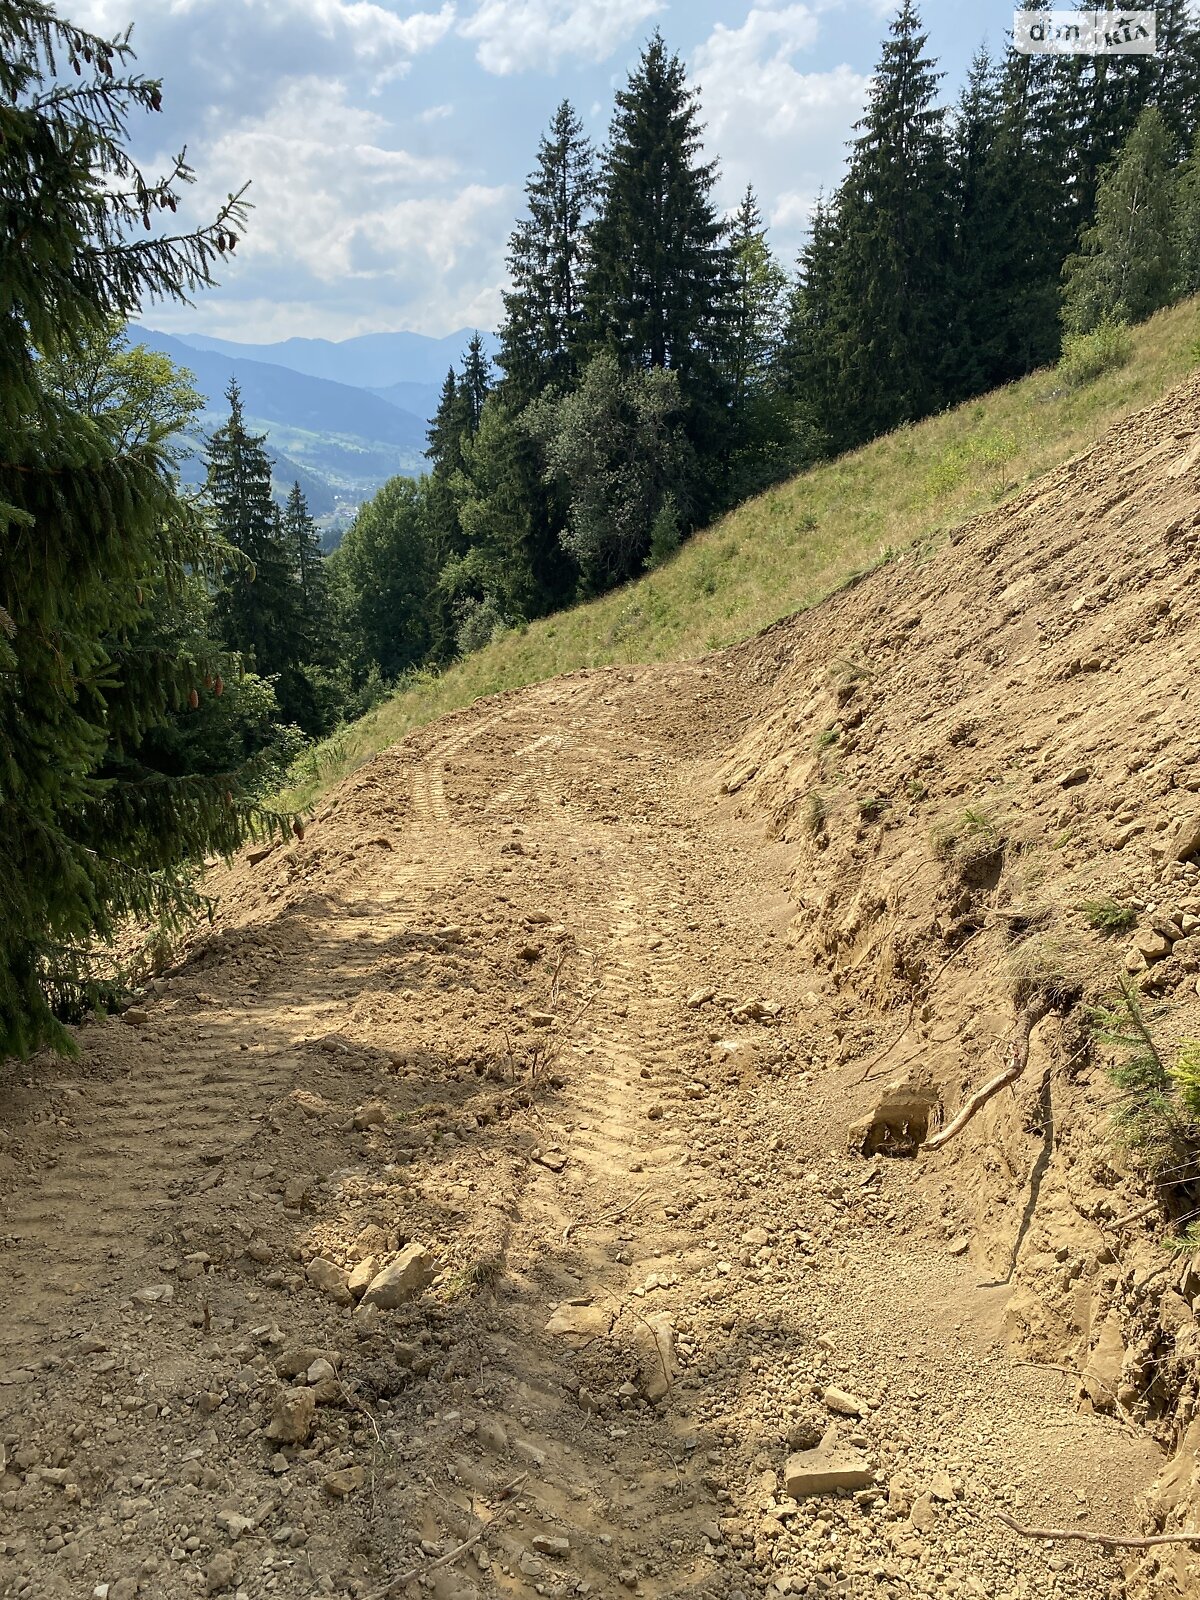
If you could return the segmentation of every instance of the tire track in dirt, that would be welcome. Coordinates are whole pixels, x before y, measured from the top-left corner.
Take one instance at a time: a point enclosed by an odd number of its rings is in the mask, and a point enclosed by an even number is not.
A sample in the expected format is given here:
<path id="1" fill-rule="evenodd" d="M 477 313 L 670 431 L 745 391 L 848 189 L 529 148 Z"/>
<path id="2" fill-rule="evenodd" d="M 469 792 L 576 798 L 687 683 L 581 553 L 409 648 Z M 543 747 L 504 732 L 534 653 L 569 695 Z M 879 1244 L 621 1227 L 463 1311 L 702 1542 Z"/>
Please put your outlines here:
<path id="1" fill-rule="evenodd" d="M 391 1577 L 472 1535 L 502 1486 L 528 1473 L 510 1518 L 450 1574 L 466 1599 L 572 1590 L 725 1600 L 739 1590 L 900 1600 L 920 1594 L 1091 1600 L 1116 1573 L 1110 1560 L 1085 1550 L 1059 1570 L 1037 1563 L 994 1523 L 994 1503 L 1092 1519 L 1148 1475 L 1144 1444 L 1071 1410 L 1042 1374 L 1015 1374 L 996 1346 L 996 1307 L 925 1232 L 908 1170 L 847 1161 L 832 1040 L 805 1008 L 812 975 L 788 968 L 774 856 L 713 797 L 704 766 L 729 711 L 711 702 L 681 751 L 676 730 L 686 693 L 712 686 L 677 670 L 568 679 L 423 736 L 416 760 L 383 768 L 412 811 L 381 829 L 377 811 L 315 827 L 309 849 L 333 834 L 345 847 L 323 897 L 242 928 L 173 980 L 140 1029 L 115 1021 L 83 1032 L 84 1066 L 45 1067 L 26 1110 L 69 1107 L 69 1127 L 21 1125 L 45 1161 L 39 1183 L 8 1173 L 5 1227 L 17 1272 L 3 1316 L 6 1361 L 30 1362 L 25 1379 L 0 1391 L 1 1425 L 40 1462 L 62 1462 L 86 1484 L 86 1506 L 71 1511 L 32 1469 L 11 1490 L 16 1543 L 0 1552 L 4 1593 L 76 1593 L 133 1571 L 138 1594 L 181 1600 L 203 1586 L 206 1563 L 232 1551 L 247 1596 L 373 1595 Z M 313 1256 L 350 1265 L 364 1228 L 430 1243 L 442 1270 L 430 1296 L 371 1325 L 318 1290 L 305 1271 Z M 794 1430 L 829 1415 L 818 1398 L 832 1381 L 878 1401 L 846 1426 L 881 1469 L 869 1495 L 788 1503 L 778 1479 Z M 286 1343 L 335 1354 L 360 1409 L 323 1401 L 313 1441 L 281 1449 L 261 1433 L 280 1389 L 275 1360 Z M 939 1470 L 958 1485 L 924 1531 L 888 1508 L 888 1478 Z M 264 1508 L 261 1521 L 233 1538 L 216 1517 Z M 167 1281 L 172 1300 L 131 1306 L 137 1287 Z M 85 1554 L 50 1547 L 57 1513 Z M 73 1356 L 84 1327 L 112 1354 Z M 653 1329 L 664 1312 L 674 1323 L 665 1356 Z M 344 1496 L 327 1483 L 356 1470 L 363 1479 Z M 577 1333 L 547 1330 L 562 1315 L 580 1317 Z M 740 1009 L 770 998 L 778 1015 Z"/>

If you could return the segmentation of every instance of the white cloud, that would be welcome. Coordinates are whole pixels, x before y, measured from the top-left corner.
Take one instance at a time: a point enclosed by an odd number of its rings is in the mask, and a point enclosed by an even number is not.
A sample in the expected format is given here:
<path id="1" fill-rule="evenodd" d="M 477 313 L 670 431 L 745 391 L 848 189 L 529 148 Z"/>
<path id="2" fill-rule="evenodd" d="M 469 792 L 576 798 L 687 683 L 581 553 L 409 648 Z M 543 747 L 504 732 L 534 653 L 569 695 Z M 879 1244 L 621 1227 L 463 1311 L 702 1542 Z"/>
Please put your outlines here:
<path id="1" fill-rule="evenodd" d="M 168 75 L 171 100 L 207 104 L 222 100 L 257 102 L 281 80 L 319 67 L 333 76 L 356 72 L 376 89 L 408 71 L 414 58 L 434 48 L 451 31 L 456 19 L 456 6 L 448 0 L 437 10 L 420 10 L 403 17 L 375 0 L 160 0 L 157 5 L 141 0 L 70 0 L 69 13 L 76 24 L 112 36 L 134 21 L 133 43 L 145 69 Z M 174 70 L 179 60 L 190 63 L 191 74 Z"/>
<path id="2" fill-rule="evenodd" d="M 451 157 L 418 155 L 398 146 L 385 116 L 349 101 L 344 84 L 313 77 L 287 82 L 264 114 L 222 132 L 206 149 L 195 204 L 204 213 L 247 172 L 253 174 L 251 218 L 245 239 L 222 271 L 222 325 L 240 328 L 234 337 L 260 337 L 262 326 L 282 326 L 275 310 L 263 317 L 263 283 L 278 286 L 272 307 L 320 302 L 322 331 L 338 337 L 367 328 L 404 326 L 437 333 L 477 316 L 489 327 L 498 309 L 505 243 L 517 199 L 514 188 L 469 181 Z"/>
<path id="3" fill-rule="evenodd" d="M 421 123 L 431 124 L 451 118 L 454 114 L 455 108 L 452 103 L 443 103 L 428 108 L 420 113 L 418 119 Z"/>
<path id="4" fill-rule="evenodd" d="M 821 71 L 804 72 L 796 60 L 816 42 L 823 8 L 798 3 L 770 7 L 754 4 L 738 28 L 719 23 L 694 54 L 692 65 L 700 88 L 708 147 L 722 154 L 721 200 L 731 206 L 752 181 L 776 233 L 776 242 L 786 256 L 793 253 L 801 241 L 816 193 L 841 171 L 847 141 L 865 103 L 870 77 L 843 64 Z"/>
<path id="5" fill-rule="evenodd" d="M 488 72 L 501 76 L 532 69 L 546 71 L 555 68 L 564 56 L 590 62 L 603 62 L 638 25 L 666 8 L 662 0 L 480 0 L 473 15 L 458 25 L 460 35 L 477 43 L 477 59 Z"/>
<path id="6" fill-rule="evenodd" d="M 438 12 L 417 12 L 404 18 L 372 0 L 169 0 L 165 6 L 160 4 L 158 19 L 203 16 L 238 23 L 251 22 L 264 30 L 282 27 L 311 28 L 327 39 L 344 38 L 352 41 L 357 54 L 374 57 L 397 49 L 412 55 L 433 47 L 447 34 L 456 17 L 453 3 L 445 3 Z M 71 0 L 68 10 L 71 22 L 90 31 L 113 33 L 146 13 L 137 0 Z"/>

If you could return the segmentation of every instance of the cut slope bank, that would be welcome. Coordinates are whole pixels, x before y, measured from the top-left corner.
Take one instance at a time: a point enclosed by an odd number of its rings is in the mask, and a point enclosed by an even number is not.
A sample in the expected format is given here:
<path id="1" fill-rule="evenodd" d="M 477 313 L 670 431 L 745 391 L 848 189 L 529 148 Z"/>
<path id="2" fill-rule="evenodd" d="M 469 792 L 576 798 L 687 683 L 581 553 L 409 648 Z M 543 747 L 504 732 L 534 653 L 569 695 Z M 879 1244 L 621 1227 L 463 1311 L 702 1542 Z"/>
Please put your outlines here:
<path id="1" fill-rule="evenodd" d="M 722 767 L 725 787 L 792 852 L 793 956 L 822 974 L 847 1019 L 839 1056 L 869 1081 L 853 1091 L 866 1120 L 852 1129 L 860 1148 L 904 1146 L 904 1115 L 914 1142 L 957 1114 L 969 1095 L 1005 1068 L 1032 1005 L 1037 1016 L 1028 1068 L 951 1142 L 922 1162 L 928 1192 L 941 1197 L 945 1233 L 970 1237 L 972 1257 L 989 1280 L 1013 1286 L 1005 1311 L 1010 1349 L 1082 1372 L 1085 1403 L 1148 1426 L 1186 1465 L 1155 1506 L 1169 1527 L 1200 1525 L 1198 1385 L 1200 1260 L 1173 1262 L 1157 1240 L 1158 1210 L 1124 1225 L 1136 1202 L 1122 1195 L 1123 1158 L 1112 1146 L 1106 1061 L 1091 1040 L 1086 1010 L 1133 974 L 1164 1057 L 1200 1030 L 1200 383 L 1192 381 L 996 512 L 964 525 L 933 561 L 909 556 L 747 648 L 743 658 L 782 664 L 765 706 Z M 1097 908 L 1122 909 L 1134 925 L 1117 935 L 1093 929 Z M 1174 1196 L 1174 1213 L 1194 1216 L 1194 1185 Z"/>
<path id="2" fill-rule="evenodd" d="M 1125 895 L 1179 934 L 1143 980 L 1173 1004 L 1169 1028 L 1199 1033 L 1190 909 L 1198 873 L 1160 848 L 1196 802 L 1194 589 L 1200 531 L 1200 386 L 1195 382 L 929 556 L 907 555 L 747 645 L 691 663 L 587 670 L 482 702 L 408 736 L 330 794 L 305 838 L 213 875 L 219 921 L 132 1012 L 80 1028 L 81 1061 L 8 1068 L 0 1111 L 5 1272 L 0 1277 L 0 1586 L 22 1596 L 308 1596 L 755 1595 L 1073 1600 L 1196 1593 L 1195 1559 L 1163 1545 L 1133 1566 L 1097 1545 L 1030 1542 L 1003 1520 L 1112 1535 L 1195 1523 L 1196 1274 L 1164 1253 L 1107 1133 L 1107 1077 L 1079 1028 L 1080 1004 L 1125 962 L 1077 916 L 1084 897 Z M 1049 993 L 1024 1074 L 939 1152 L 900 1159 L 1004 1061 L 1019 1008 Z M 882 1082 L 909 1080 L 908 1114 L 871 1123 Z"/>

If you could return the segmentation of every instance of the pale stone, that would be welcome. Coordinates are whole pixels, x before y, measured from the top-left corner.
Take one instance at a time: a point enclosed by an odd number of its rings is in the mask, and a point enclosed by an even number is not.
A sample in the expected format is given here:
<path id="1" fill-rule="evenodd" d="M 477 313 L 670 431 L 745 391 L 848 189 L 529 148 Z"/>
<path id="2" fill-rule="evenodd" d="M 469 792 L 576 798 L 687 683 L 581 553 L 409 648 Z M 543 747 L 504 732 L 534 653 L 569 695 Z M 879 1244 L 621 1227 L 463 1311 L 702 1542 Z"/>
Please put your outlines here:
<path id="1" fill-rule="evenodd" d="M 434 1275 L 433 1259 L 428 1250 L 421 1244 L 414 1243 L 409 1245 L 371 1281 L 363 1296 L 363 1305 L 377 1305 L 383 1309 L 394 1309 L 418 1297 L 430 1283 Z"/>

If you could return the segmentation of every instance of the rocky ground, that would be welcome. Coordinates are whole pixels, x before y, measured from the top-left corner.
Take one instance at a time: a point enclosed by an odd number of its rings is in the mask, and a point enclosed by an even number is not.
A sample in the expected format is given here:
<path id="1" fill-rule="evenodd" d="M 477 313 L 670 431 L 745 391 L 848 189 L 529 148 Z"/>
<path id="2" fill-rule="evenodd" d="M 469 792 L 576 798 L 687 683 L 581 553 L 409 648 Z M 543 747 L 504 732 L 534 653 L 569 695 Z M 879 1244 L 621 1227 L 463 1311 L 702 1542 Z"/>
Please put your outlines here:
<path id="1" fill-rule="evenodd" d="M 376 760 L 333 794 L 302 839 L 213 873 L 219 919 L 131 1011 L 79 1029 L 80 1059 L 9 1067 L 0 1112 L 5 1267 L 0 1289 L 0 1594 L 31 1597 L 489 1596 L 960 1596 L 1007 1600 L 1196 1593 L 1185 1547 L 1166 1547 L 1137 1566 L 1097 1544 L 1027 1539 L 1004 1522 L 1122 1535 L 1182 1523 L 1195 1384 L 1186 1358 L 1200 1282 L 1156 1240 L 1157 1213 L 1125 1221 L 1146 1197 L 1110 1144 L 1104 1064 L 1078 1046 L 1080 994 L 1111 966 L 1184 1008 L 1197 872 L 1164 848 L 1188 813 L 1194 729 L 1180 716 L 1194 663 L 1195 471 L 1164 475 L 1198 438 L 1200 398 L 1189 392 L 1170 415 L 1137 423 L 1138 489 L 1111 538 L 1161 564 L 1159 594 L 1046 580 L 1104 520 L 1063 521 L 1104 478 L 1099 462 L 980 524 L 934 559 L 893 564 L 809 617 L 702 663 L 578 673 L 446 719 Z M 1081 934 L 1078 988 L 1034 1029 L 1029 1070 L 946 1148 L 905 1160 L 1001 1062 L 1013 1028 L 1010 915 L 1049 908 L 1019 930 L 1069 941 L 1068 915 L 1086 884 L 1124 874 L 1140 920 L 1120 944 Z M 1013 783 L 1003 793 L 1026 830 L 977 881 L 939 833 L 990 780 L 1029 768 L 1044 774 L 1045 814 Z M 981 566 L 1012 630 L 988 683 L 973 655 L 988 630 Z M 1057 746 L 1039 726 L 1075 706 L 1105 733 L 1089 753 Z M 877 1138 L 881 1083 L 892 1077 L 924 1107 Z M 1068 637 L 1080 617 L 1095 629 L 1102 666 L 1057 671 L 1092 647 Z M 1155 746 L 1129 773 L 1106 754 L 1115 740 Z M 913 611 L 926 649 L 909 651 Z"/>

